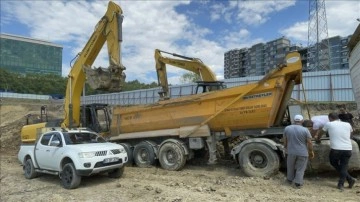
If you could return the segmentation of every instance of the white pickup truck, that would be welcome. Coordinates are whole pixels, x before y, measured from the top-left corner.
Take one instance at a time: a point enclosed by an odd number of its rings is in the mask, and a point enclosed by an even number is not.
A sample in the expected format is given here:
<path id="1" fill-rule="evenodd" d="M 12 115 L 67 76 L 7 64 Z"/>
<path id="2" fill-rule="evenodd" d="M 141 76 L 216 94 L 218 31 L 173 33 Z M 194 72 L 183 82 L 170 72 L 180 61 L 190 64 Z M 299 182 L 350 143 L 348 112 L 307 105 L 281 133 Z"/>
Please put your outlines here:
<path id="1" fill-rule="evenodd" d="M 107 172 L 109 177 L 113 178 L 117 178 L 121 177 L 124 171 L 125 164 L 128 160 L 127 154 L 122 145 L 107 142 L 95 133 L 84 129 L 68 130 L 61 129 L 49 131 L 42 134 L 35 144 L 22 144 L 18 155 L 18 159 L 23 166 L 24 174 L 27 179 L 31 179 L 36 177 L 38 173 L 44 173 L 56 175 L 60 177 L 63 187 L 67 189 L 73 189 L 79 187 L 81 180 L 81 176 L 89 176 L 98 173 Z"/>

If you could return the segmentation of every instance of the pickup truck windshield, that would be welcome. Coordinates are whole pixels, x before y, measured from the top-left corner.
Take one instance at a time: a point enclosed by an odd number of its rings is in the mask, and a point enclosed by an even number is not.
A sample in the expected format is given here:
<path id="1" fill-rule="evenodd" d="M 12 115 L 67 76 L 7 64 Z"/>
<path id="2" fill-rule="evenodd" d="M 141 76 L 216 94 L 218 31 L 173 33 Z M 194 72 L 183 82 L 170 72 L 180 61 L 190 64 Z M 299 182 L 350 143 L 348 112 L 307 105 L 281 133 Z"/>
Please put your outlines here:
<path id="1" fill-rule="evenodd" d="M 81 133 L 83 132 L 75 133 L 68 133 L 64 132 L 63 134 L 64 136 L 65 142 L 67 145 L 78 144 L 98 143 L 102 143 L 106 142 L 105 139 L 95 134 L 91 133 Z"/>

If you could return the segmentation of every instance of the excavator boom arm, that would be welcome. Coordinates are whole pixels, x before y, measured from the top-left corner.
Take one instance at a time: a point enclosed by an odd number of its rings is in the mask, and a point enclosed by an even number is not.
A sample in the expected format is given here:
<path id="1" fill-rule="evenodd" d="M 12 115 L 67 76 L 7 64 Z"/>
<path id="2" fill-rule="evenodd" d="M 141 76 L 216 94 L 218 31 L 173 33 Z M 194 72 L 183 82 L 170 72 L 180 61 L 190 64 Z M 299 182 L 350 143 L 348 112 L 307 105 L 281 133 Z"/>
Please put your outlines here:
<path id="1" fill-rule="evenodd" d="M 110 1 L 106 12 L 96 26 L 92 35 L 79 55 L 72 68 L 68 76 L 68 80 L 65 99 L 65 117 L 61 127 L 72 127 L 80 125 L 80 100 L 82 92 L 86 79 L 92 88 L 113 91 L 120 91 L 126 75 L 122 71 L 126 69 L 121 62 L 121 49 L 122 33 L 121 24 L 123 19 L 122 10 L 118 5 Z M 106 40 L 107 42 L 109 61 L 110 66 L 106 69 L 101 68 L 93 69 L 91 67 L 99 53 L 105 43 Z"/>
<path id="2" fill-rule="evenodd" d="M 199 75 L 202 80 L 202 81 L 209 82 L 213 82 L 217 81 L 215 74 L 212 71 L 209 67 L 204 64 L 201 60 L 197 58 L 193 58 L 163 51 L 156 49 L 155 52 L 156 69 L 158 78 L 158 82 L 160 86 L 161 84 L 162 89 L 162 93 L 161 91 L 162 96 L 166 97 L 169 95 L 168 80 L 167 81 L 166 64 L 167 64 L 187 70 L 195 73 Z M 172 55 L 172 56 L 181 58 L 183 59 L 180 59 L 165 57 L 160 53 L 166 53 Z"/>

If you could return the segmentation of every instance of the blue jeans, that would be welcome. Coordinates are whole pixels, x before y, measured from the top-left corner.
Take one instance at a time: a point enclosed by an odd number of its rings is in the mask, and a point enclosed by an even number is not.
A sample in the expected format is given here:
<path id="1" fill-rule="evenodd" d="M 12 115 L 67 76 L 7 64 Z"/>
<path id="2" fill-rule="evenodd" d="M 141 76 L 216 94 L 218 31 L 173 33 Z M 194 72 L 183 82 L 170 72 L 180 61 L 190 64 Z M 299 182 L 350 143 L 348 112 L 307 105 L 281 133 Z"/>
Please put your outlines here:
<path id="1" fill-rule="evenodd" d="M 330 162 L 330 163 L 336 170 L 340 175 L 338 186 L 344 186 L 344 183 L 346 179 L 348 182 L 352 181 L 353 178 L 350 176 L 347 170 L 348 168 L 348 163 L 350 158 L 352 154 L 351 150 L 337 150 L 331 149 L 329 156 Z"/>

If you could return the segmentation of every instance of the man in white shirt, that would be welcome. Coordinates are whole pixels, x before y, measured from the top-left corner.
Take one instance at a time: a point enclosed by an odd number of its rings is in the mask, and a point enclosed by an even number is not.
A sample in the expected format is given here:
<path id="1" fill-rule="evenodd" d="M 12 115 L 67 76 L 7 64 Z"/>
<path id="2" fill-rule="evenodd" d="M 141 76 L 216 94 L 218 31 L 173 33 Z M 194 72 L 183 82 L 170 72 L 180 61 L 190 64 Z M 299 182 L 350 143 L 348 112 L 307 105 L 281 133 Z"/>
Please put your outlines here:
<path id="1" fill-rule="evenodd" d="M 311 120 L 305 120 L 303 125 L 308 128 L 309 128 L 310 131 L 312 136 L 312 138 L 313 136 L 316 140 L 319 135 L 320 132 L 326 123 L 329 122 L 329 119 L 327 115 L 317 115 L 312 117 Z"/>
<path id="2" fill-rule="evenodd" d="M 344 185 L 345 180 L 347 180 L 349 184 L 349 188 L 352 188 L 356 180 L 351 176 L 349 174 L 347 170 L 349 160 L 352 154 L 351 134 L 353 131 L 352 127 L 349 123 L 340 121 L 337 113 L 330 113 L 328 116 L 330 122 L 326 123 L 322 129 L 323 132 L 328 132 L 330 140 L 330 145 L 331 149 L 329 154 L 330 164 L 338 171 L 340 176 L 337 188 L 343 191 Z M 321 132 L 317 138 L 320 139 L 322 134 Z"/>

